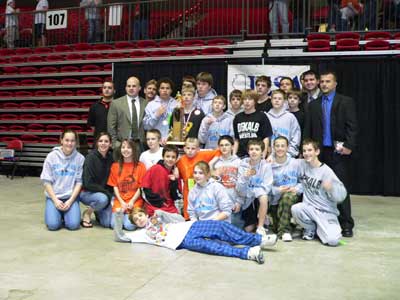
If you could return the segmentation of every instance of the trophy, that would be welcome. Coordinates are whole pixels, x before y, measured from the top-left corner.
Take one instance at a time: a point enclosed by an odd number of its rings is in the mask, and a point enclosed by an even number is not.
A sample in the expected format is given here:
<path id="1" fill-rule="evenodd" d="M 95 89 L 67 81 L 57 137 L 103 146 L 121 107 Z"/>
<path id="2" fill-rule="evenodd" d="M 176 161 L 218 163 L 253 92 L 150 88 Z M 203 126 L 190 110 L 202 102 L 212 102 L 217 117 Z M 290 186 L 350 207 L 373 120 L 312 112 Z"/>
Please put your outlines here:
<path id="1" fill-rule="evenodd" d="M 179 107 L 175 108 L 171 116 L 172 120 L 172 126 L 168 135 L 167 144 L 171 144 L 181 146 L 183 146 L 188 133 L 193 126 L 192 122 L 185 121 L 185 115 L 184 108 L 182 102 L 182 97 L 179 91 L 178 91 L 175 98 L 179 103 Z"/>

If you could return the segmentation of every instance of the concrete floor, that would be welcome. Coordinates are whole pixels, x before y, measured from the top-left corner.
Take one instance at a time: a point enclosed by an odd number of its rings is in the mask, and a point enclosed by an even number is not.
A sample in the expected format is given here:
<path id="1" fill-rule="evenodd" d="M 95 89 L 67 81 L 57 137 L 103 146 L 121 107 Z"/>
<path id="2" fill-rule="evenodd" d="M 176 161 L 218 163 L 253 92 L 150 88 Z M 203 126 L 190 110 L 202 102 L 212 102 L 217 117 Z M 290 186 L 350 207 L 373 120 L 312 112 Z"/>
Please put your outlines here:
<path id="1" fill-rule="evenodd" d="M 278 243 L 276 249 L 265 253 L 266 261 L 265 265 L 258 265 L 254 262 L 195 253 L 184 250 L 174 251 L 148 245 L 124 244 L 113 242 L 112 231 L 98 227 L 71 232 L 64 230 L 53 232 L 46 231 L 43 220 L 44 200 L 42 188 L 38 178 L 23 178 L 17 177 L 12 181 L 0 175 L 1 196 L 0 225 L 1 246 L 0 269 L 0 299 L 98 299 L 127 300 L 140 299 L 144 300 L 159 299 L 236 299 L 399 299 L 400 287 L 398 281 L 400 277 L 400 198 L 353 196 L 353 214 L 357 223 L 354 238 L 345 240 L 348 244 L 335 248 L 324 247 L 317 241 L 307 242 L 297 239 L 291 243 Z"/>

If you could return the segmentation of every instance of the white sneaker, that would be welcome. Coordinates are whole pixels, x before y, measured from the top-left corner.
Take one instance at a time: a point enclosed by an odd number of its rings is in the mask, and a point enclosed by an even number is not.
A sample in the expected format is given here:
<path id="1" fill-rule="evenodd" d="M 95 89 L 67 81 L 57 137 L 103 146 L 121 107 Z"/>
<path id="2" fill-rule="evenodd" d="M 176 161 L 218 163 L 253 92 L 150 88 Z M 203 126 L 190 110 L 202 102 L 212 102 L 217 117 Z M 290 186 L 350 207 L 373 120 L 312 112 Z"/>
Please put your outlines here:
<path id="1" fill-rule="evenodd" d="M 248 252 L 248 260 L 253 260 L 260 264 L 262 264 L 265 262 L 263 252 L 262 254 L 261 247 L 259 246 L 253 246 L 255 247 L 251 247 Z"/>
<path id="2" fill-rule="evenodd" d="M 275 234 L 271 234 L 263 236 L 262 237 L 261 243 L 260 245 L 262 249 L 266 249 L 266 248 L 274 246 L 277 243 L 278 239 L 277 235 Z"/>
<path id="3" fill-rule="evenodd" d="M 290 242 L 294 239 L 292 239 L 292 235 L 289 233 L 284 233 L 282 236 L 282 241 L 286 242 Z"/>
<path id="4" fill-rule="evenodd" d="M 256 231 L 256 233 L 261 235 L 262 237 L 266 236 L 266 230 L 262 227 L 258 227 Z"/>
<path id="5" fill-rule="evenodd" d="M 309 232 L 304 231 L 302 239 L 305 240 L 313 240 L 314 238 L 315 233 L 311 231 Z"/>

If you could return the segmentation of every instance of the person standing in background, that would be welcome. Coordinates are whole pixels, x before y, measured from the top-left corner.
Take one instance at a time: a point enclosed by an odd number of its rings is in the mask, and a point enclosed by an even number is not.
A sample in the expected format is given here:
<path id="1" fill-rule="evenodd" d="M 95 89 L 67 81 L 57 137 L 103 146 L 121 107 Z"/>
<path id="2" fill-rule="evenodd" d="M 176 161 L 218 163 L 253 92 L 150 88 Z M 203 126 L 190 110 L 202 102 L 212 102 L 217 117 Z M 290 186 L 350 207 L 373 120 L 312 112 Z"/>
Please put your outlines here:
<path id="1" fill-rule="evenodd" d="M 19 38 L 19 25 L 18 14 L 20 10 L 16 8 L 16 5 L 15 0 L 8 0 L 6 6 L 5 15 L 6 13 L 5 19 L 5 23 L 6 33 L 5 40 L 8 48 L 13 48 L 15 47 L 15 43 Z"/>
<path id="2" fill-rule="evenodd" d="M 88 22 L 88 43 L 91 43 L 100 42 L 101 24 L 101 17 L 100 10 L 99 6 L 102 5 L 102 0 L 81 0 L 80 7 L 86 7 L 85 12 L 85 17 Z"/>
<path id="3" fill-rule="evenodd" d="M 48 2 L 47 0 L 37 0 L 37 5 L 36 5 L 34 21 L 35 27 L 35 39 L 37 46 L 42 47 L 46 45 L 45 27 L 46 21 L 46 11 L 47 11 L 49 7 Z"/>

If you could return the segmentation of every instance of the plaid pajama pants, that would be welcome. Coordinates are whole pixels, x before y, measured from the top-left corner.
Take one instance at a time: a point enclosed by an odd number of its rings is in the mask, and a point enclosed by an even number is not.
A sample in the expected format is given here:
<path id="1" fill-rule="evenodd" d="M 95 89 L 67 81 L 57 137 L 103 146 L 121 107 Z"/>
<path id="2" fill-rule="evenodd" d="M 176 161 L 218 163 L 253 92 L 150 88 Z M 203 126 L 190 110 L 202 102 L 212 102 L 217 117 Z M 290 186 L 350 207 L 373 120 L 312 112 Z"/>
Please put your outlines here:
<path id="1" fill-rule="evenodd" d="M 291 211 L 291 207 L 298 202 L 298 196 L 294 193 L 284 193 L 279 201 L 278 205 L 271 206 L 269 212 L 272 217 L 273 221 L 273 231 L 277 233 L 280 238 L 284 233 L 291 233 L 292 230 L 290 222 L 291 216 L 292 216 Z"/>
<path id="2" fill-rule="evenodd" d="M 236 257 L 247 260 L 249 248 L 255 246 L 260 245 L 261 241 L 261 235 L 257 234 L 248 233 L 225 221 L 218 221 L 208 220 L 206 221 L 198 221 L 193 224 L 180 245 L 180 248 L 182 248 L 198 252 L 223 256 Z M 246 247 L 238 248 L 231 245 L 242 245 Z"/>

